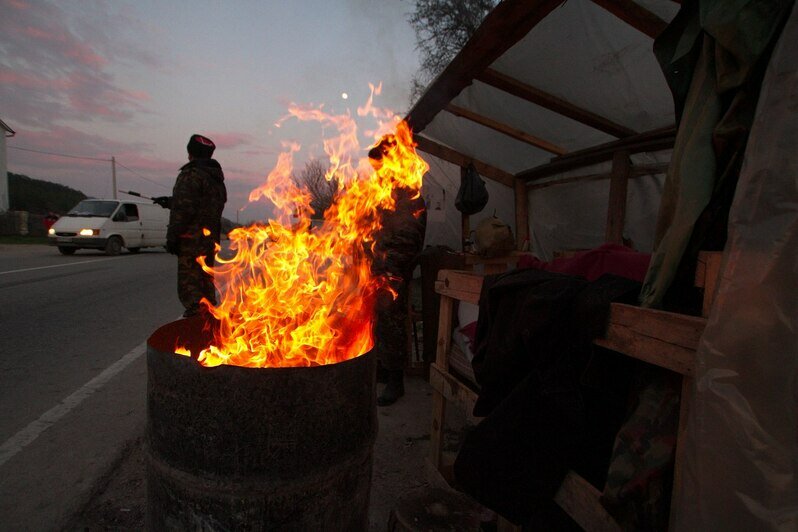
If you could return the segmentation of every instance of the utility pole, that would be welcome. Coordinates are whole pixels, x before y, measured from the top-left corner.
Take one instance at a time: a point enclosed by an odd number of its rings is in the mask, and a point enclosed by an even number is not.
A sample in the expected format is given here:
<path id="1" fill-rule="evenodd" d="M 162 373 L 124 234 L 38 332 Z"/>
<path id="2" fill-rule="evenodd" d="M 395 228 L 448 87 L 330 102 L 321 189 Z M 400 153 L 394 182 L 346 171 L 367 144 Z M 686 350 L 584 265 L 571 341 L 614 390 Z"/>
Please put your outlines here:
<path id="1" fill-rule="evenodd" d="M 111 159 L 112 165 L 112 183 L 113 199 L 117 199 L 117 190 L 116 169 L 115 158 L 113 155 Z"/>

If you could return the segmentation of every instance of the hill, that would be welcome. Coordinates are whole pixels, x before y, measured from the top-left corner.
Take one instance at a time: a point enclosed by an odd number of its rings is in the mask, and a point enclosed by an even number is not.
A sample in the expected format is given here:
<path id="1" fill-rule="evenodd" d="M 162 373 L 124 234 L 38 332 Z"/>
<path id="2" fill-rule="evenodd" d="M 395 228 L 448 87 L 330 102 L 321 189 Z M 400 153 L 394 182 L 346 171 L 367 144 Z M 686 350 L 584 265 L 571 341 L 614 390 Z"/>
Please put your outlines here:
<path id="1" fill-rule="evenodd" d="M 10 210 L 27 211 L 34 214 L 45 214 L 52 212 L 63 214 L 87 197 L 84 193 L 66 186 L 9 172 L 8 174 L 9 204 Z"/>
<path id="2" fill-rule="evenodd" d="M 24 175 L 8 172 L 9 202 L 10 206 L 9 210 L 27 211 L 33 214 L 45 215 L 50 212 L 62 215 L 69 211 L 80 201 L 87 198 L 86 194 L 67 186 L 43 180 L 35 179 Z M 222 218 L 222 230 L 225 234 L 239 225 L 226 218 Z"/>

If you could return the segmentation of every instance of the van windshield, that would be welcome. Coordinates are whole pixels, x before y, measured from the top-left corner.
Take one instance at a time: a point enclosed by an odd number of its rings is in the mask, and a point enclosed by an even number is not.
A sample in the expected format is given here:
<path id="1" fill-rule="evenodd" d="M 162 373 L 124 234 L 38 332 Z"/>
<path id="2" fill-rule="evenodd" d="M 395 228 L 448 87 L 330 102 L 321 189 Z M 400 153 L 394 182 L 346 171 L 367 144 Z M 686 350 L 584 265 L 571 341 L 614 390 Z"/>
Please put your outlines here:
<path id="1" fill-rule="evenodd" d="M 79 216 L 94 217 L 110 217 L 118 205 L 118 202 L 113 201 L 83 200 L 67 213 L 67 216 L 71 216 L 75 217 Z"/>

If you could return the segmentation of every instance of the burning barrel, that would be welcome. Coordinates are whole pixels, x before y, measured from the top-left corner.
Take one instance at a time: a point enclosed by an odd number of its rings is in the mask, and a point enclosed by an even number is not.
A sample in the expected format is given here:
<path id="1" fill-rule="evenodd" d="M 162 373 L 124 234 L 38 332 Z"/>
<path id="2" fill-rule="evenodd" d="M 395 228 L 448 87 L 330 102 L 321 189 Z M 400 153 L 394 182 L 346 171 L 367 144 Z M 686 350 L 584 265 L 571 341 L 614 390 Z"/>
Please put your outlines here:
<path id="1" fill-rule="evenodd" d="M 201 319 L 184 319 L 162 326 L 148 339 L 148 411 L 147 530 L 362 530 L 368 527 L 368 509 L 372 464 L 372 449 L 377 429 L 373 354 L 367 354 L 338 364 L 296 368 L 249 368 L 223 365 L 209 368 L 201 366 L 195 359 L 173 353 L 176 345 L 186 345 L 194 352 L 207 345 L 211 338 Z"/>

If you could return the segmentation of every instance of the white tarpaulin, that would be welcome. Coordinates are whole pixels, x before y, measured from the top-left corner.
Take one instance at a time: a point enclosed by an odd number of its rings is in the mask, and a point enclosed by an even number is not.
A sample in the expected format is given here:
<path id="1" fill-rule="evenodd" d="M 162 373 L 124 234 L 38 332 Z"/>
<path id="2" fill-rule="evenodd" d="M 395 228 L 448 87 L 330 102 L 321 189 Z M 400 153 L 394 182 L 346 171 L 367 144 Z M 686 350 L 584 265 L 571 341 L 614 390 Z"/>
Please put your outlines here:
<path id="1" fill-rule="evenodd" d="M 798 80 L 798 14 L 794 11 L 784 30 L 765 76 L 757 111 L 730 214 L 728 239 L 723 258 L 717 295 L 697 353 L 698 362 L 692 412 L 689 418 L 684 489 L 676 504 L 675 530 L 798 530 L 798 322 L 798 159 L 794 156 L 798 138 L 796 103 Z"/>
<path id="2" fill-rule="evenodd" d="M 653 39 L 588 0 L 570 0 L 556 8 L 519 41 L 489 65 L 488 69 L 540 90 L 610 121 L 624 129 L 630 135 L 672 126 L 674 122 L 672 98 L 652 51 Z M 554 186 L 529 192 L 530 249 L 543 259 L 549 259 L 553 250 L 595 247 L 604 241 L 609 182 L 605 179 L 594 182 Z M 511 94 L 479 80 L 475 80 L 450 101 L 453 105 L 546 141 L 568 153 L 616 140 L 616 136 Z M 556 154 L 442 109 L 420 132 L 423 136 L 512 175 L 549 162 Z M 651 250 L 656 211 L 663 175 L 630 179 L 625 232 L 637 248 L 644 251 Z M 460 237 L 459 213 L 454 210 L 454 200 L 459 184 L 459 167 L 440 161 L 430 161 L 432 168 L 425 187 L 443 187 L 446 191 L 447 223 L 445 227 L 430 226 L 427 243 L 448 245 L 459 249 Z M 491 190 L 491 203 L 481 214 L 492 215 L 494 208 L 499 218 L 514 226 L 515 207 L 511 188 L 499 184 L 509 194 Z M 664 1 L 639 2 L 667 22 L 679 10 L 676 2 Z M 636 156 L 637 161 L 667 163 L 669 153 Z M 584 168 L 569 175 L 582 175 L 608 170 L 606 164 L 602 170 Z"/>

